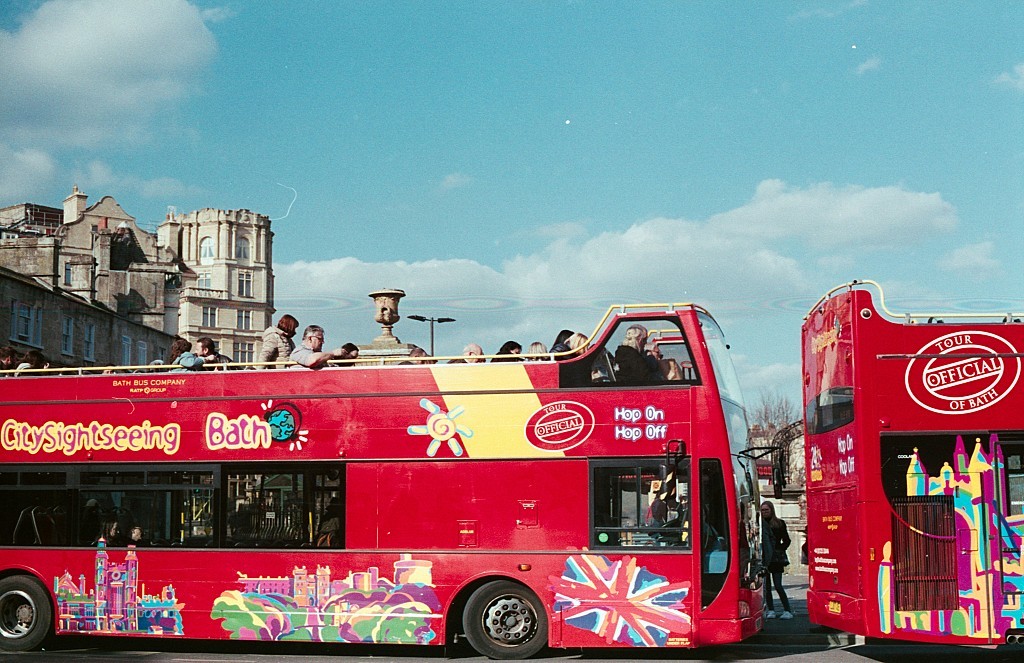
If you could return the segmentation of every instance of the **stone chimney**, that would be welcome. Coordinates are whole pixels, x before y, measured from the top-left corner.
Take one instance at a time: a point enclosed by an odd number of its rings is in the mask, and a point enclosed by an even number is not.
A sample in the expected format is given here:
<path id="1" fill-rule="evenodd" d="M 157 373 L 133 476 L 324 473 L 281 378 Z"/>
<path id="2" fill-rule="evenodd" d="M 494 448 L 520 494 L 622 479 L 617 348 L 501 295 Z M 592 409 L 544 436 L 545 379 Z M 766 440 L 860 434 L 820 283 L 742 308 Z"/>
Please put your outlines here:
<path id="1" fill-rule="evenodd" d="M 82 214 L 86 208 L 87 195 L 79 191 L 76 183 L 72 192 L 64 201 L 64 206 L 63 223 L 67 224 L 76 221 Z"/>

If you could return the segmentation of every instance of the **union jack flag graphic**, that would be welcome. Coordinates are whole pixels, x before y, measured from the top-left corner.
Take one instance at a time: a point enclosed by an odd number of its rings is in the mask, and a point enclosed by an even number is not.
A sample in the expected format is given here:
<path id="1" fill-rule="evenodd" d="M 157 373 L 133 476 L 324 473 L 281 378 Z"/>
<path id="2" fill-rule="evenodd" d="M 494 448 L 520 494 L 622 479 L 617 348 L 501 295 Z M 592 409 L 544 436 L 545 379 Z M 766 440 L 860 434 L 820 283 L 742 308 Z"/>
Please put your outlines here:
<path id="1" fill-rule="evenodd" d="M 562 577 L 549 576 L 550 588 L 555 594 L 554 611 L 561 612 L 565 624 L 593 632 L 602 637 L 610 644 L 616 642 L 633 646 L 660 647 L 665 645 L 670 634 L 689 637 L 691 630 L 691 618 L 684 603 L 690 591 L 691 582 L 669 583 L 666 577 L 655 574 L 637 565 L 635 557 L 625 556 L 613 562 L 603 555 L 575 555 L 567 557 Z"/>

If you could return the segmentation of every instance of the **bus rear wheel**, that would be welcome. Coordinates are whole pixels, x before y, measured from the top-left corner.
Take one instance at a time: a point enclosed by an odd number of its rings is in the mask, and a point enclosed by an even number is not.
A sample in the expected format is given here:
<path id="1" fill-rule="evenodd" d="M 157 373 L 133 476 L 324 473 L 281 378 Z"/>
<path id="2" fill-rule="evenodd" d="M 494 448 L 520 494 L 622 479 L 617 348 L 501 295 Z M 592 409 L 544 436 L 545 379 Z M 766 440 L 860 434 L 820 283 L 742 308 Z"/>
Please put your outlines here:
<path id="1" fill-rule="evenodd" d="M 546 611 L 535 595 L 524 586 L 508 581 L 495 581 L 481 586 L 470 597 L 463 613 L 463 623 L 469 643 L 480 653 L 492 659 L 509 660 L 525 659 L 537 653 L 546 645 L 548 627 Z"/>
<path id="2" fill-rule="evenodd" d="M 24 576 L 13 576 L 0 580 L 0 651 L 26 651 L 36 649 L 42 644 L 50 629 L 52 613 L 50 603 L 45 591 L 35 580 Z"/>

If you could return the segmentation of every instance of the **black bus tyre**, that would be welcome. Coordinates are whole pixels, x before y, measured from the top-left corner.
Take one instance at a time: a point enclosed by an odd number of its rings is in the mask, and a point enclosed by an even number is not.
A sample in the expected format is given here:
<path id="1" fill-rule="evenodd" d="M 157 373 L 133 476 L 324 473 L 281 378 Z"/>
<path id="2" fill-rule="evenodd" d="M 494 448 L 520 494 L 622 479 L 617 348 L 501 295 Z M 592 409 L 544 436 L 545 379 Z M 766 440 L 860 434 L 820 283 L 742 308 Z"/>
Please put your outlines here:
<path id="1" fill-rule="evenodd" d="M 547 613 L 537 597 L 527 587 L 508 581 L 494 581 L 481 586 L 470 597 L 463 612 L 463 623 L 467 638 L 475 650 L 491 659 L 516 660 L 530 658 L 547 645 L 548 631 Z"/>
<path id="2" fill-rule="evenodd" d="M 0 580 L 0 651 L 27 651 L 39 648 L 51 630 L 52 611 L 48 595 L 41 585 L 32 578 L 24 576 L 12 576 Z"/>

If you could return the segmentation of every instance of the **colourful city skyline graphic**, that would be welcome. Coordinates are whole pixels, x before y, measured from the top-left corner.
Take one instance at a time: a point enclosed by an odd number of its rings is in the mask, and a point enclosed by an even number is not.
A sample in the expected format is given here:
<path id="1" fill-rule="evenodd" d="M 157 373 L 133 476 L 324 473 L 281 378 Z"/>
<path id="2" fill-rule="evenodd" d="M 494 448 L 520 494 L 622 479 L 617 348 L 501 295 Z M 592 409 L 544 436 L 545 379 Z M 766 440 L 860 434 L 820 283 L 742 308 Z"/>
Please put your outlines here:
<path id="1" fill-rule="evenodd" d="M 1024 515 L 1003 515 L 993 505 L 996 477 L 1003 472 L 1004 464 L 996 434 L 989 437 L 989 452 L 985 451 L 980 439 L 976 440 L 973 452 L 968 456 L 962 436 L 957 437 L 952 462 L 945 462 L 936 476 L 930 476 L 915 449 L 907 469 L 907 496 L 952 496 L 953 501 L 957 550 L 969 549 L 970 553 L 959 553 L 956 558 L 958 608 L 950 610 L 895 610 L 893 544 L 886 542 L 878 574 L 880 628 L 883 633 L 905 632 L 934 635 L 949 634 L 981 639 L 998 638 L 1024 621 L 1024 608 L 1021 601 L 1024 584 L 1021 549 L 1024 538 Z M 985 532 L 997 532 L 996 540 L 991 542 Z"/>
<path id="2" fill-rule="evenodd" d="M 692 628 L 692 622 L 685 603 L 691 587 L 691 582 L 670 583 L 666 577 L 651 572 L 639 565 L 633 556 L 625 556 L 613 562 L 603 555 L 574 555 L 567 558 L 561 577 L 550 576 L 551 590 L 555 593 L 554 614 L 561 612 L 566 625 L 590 631 L 604 638 L 607 643 L 619 643 L 634 646 L 657 647 L 688 644 Z"/>
<path id="3" fill-rule="evenodd" d="M 211 618 L 223 620 L 222 628 L 230 633 L 232 639 L 286 641 L 416 644 L 428 644 L 438 636 L 433 627 L 441 619 L 440 604 L 432 585 L 432 562 L 414 559 L 408 554 L 402 554 L 394 564 L 393 580 L 380 576 L 377 566 L 361 572 L 350 572 L 344 579 L 333 579 L 330 567 L 319 565 L 311 575 L 304 566 L 294 566 L 291 576 L 250 576 L 239 573 L 240 590 L 226 590 L 214 601 Z"/>
<path id="4" fill-rule="evenodd" d="M 105 539 L 98 541 L 93 571 L 94 589 L 88 590 L 85 573 L 79 574 L 77 584 L 69 571 L 54 578 L 54 591 L 57 602 L 56 632 L 61 633 L 108 633 L 166 635 L 183 635 L 181 611 L 184 605 L 178 602 L 172 585 L 164 586 L 159 595 L 146 595 L 144 584 L 139 592 L 139 562 L 135 547 L 128 547 L 123 562 L 110 561 Z"/>

